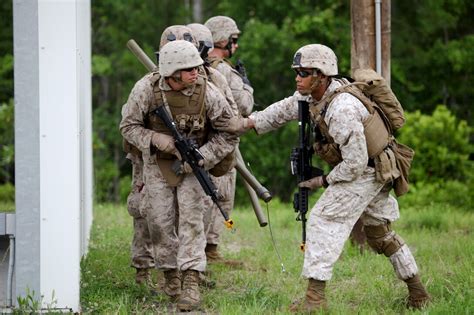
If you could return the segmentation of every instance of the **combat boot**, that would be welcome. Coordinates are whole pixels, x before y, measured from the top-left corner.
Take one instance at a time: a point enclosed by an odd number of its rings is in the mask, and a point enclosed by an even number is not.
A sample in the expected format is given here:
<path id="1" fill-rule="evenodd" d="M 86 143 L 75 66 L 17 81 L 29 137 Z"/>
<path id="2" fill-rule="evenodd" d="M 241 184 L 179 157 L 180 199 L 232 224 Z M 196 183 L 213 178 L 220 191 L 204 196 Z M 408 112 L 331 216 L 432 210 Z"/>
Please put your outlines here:
<path id="1" fill-rule="evenodd" d="M 205 252 L 206 254 L 206 258 L 208 263 L 219 263 L 230 266 L 235 267 L 239 267 L 243 266 L 243 262 L 236 260 L 232 260 L 224 259 L 220 254 L 217 249 L 218 245 L 216 244 L 206 244 Z"/>
<path id="2" fill-rule="evenodd" d="M 176 302 L 180 296 L 181 292 L 181 277 L 180 272 L 176 269 L 172 269 L 170 270 L 164 271 L 164 275 L 165 281 L 163 288 L 163 292 L 170 298 L 172 302 Z"/>
<path id="3" fill-rule="evenodd" d="M 407 285 L 409 293 L 407 304 L 407 308 L 421 309 L 425 307 L 430 301 L 430 297 L 422 283 L 420 279 L 419 275 L 415 275 L 414 277 L 404 280 Z"/>
<path id="4" fill-rule="evenodd" d="M 136 268 L 135 282 L 139 285 L 148 285 L 152 284 L 151 272 L 152 268 Z"/>
<path id="5" fill-rule="evenodd" d="M 307 313 L 318 312 L 321 310 L 327 310 L 327 304 L 325 296 L 325 290 L 326 282 L 313 279 L 310 278 L 309 281 L 308 286 L 304 300 L 301 299 L 292 303 L 289 308 L 290 312 L 299 313 Z"/>
<path id="6" fill-rule="evenodd" d="M 201 300 L 200 296 L 199 287 L 199 272 L 195 270 L 185 270 L 183 273 L 183 277 L 182 290 L 181 295 L 177 303 L 177 309 L 182 312 L 194 311 L 199 309 Z"/>

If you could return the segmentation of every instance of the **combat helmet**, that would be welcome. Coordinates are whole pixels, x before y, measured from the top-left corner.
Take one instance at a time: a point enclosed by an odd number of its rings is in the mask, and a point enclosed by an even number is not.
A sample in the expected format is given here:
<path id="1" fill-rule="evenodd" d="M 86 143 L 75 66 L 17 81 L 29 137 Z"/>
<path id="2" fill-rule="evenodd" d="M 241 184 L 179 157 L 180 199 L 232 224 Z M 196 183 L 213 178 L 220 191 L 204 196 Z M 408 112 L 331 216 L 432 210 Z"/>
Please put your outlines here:
<path id="1" fill-rule="evenodd" d="M 163 46 L 169 42 L 177 40 L 184 40 L 188 41 L 192 43 L 197 47 L 198 47 L 198 43 L 195 37 L 192 30 L 186 26 L 182 25 L 173 25 L 168 27 L 163 31 L 163 32 L 161 36 L 159 48 L 161 49 Z"/>
<path id="2" fill-rule="evenodd" d="M 192 23 L 187 25 L 187 26 L 192 32 L 196 40 L 199 44 L 199 46 L 203 45 L 205 43 L 209 43 L 213 48 L 213 39 L 211 31 L 204 25 L 199 23 Z"/>
<path id="3" fill-rule="evenodd" d="M 232 18 L 225 16 L 214 16 L 206 21 L 204 25 L 210 30 L 212 34 L 213 42 L 216 43 L 229 39 L 232 35 L 237 35 L 241 33 L 237 26 L 236 22 Z"/>
<path id="4" fill-rule="evenodd" d="M 329 76 L 333 76 L 338 74 L 337 58 L 333 50 L 326 46 L 321 44 L 310 44 L 300 48 L 295 54 L 293 59 L 292 68 L 308 68 L 319 69 L 324 75 Z"/>
<path id="5" fill-rule="evenodd" d="M 185 69 L 196 67 L 202 65 L 204 62 L 200 56 L 198 51 L 196 47 L 191 43 L 187 41 L 183 40 L 176 40 L 168 43 L 164 45 L 160 51 L 159 68 L 159 72 L 162 77 L 169 77 L 175 72 L 180 70 Z"/>

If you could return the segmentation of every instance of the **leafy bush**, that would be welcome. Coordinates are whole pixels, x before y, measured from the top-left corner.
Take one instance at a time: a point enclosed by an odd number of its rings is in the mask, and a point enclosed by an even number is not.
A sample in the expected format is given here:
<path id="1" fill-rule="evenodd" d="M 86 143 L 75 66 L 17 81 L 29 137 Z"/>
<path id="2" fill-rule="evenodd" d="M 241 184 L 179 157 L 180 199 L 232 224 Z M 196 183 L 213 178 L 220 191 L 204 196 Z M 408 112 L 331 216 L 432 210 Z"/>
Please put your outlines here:
<path id="1" fill-rule="evenodd" d="M 473 161 L 469 160 L 470 154 L 473 154 L 473 145 L 468 141 L 472 130 L 464 120 L 458 120 L 444 105 L 439 105 L 435 110 L 431 116 L 423 114 L 419 111 L 412 113 L 406 113 L 407 124 L 400 130 L 399 141 L 413 148 L 416 152 L 410 173 L 410 179 L 413 182 L 424 181 L 432 182 L 450 180 L 467 181 L 472 175 L 473 169 Z"/>

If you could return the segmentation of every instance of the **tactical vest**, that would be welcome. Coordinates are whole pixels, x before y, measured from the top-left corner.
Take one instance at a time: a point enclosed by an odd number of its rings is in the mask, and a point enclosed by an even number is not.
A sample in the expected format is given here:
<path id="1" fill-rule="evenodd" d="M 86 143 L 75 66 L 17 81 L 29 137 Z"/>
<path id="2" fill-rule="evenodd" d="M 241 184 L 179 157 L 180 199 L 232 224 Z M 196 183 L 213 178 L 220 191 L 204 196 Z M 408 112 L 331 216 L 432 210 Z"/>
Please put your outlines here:
<path id="1" fill-rule="evenodd" d="M 192 96 L 187 96 L 179 91 L 162 91 L 159 87 L 159 75 L 158 73 L 153 76 L 152 81 L 154 85 L 153 90 L 155 99 L 145 120 L 145 127 L 163 134 L 172 135 L 170 131 L 159 117 L 153 113 L 157 107 L 165 105 L 163 94 L 166 99 L 168 107 L 171 112 L 172 118 L 176 123 L 177 128 L 183 135 L 189 139 L 193 139 L 200 147 L 205 143 L 209 131 L 206 122 L 207 118 L 204 102 L 207 80 L 199 75 Z M 158 158 L 163 159 L 174 159 L 174 155 L 158 152 Z"/>
<path id="2" fill-rule="evenodd" d="M 369 113 L 369 117 L 363 122 L 364 130 L 364 134 L 366 139 L 368 155 L 376 169 L 376 176 L 378 181 L 383 183 L 392 182 L 400 176 L 397 166 L 396 159 L 394 153 L 389 146 L 394 140 L 393 135 L 389 132 L 390 126 L 387 118 L 381 109 L 358 89 L 353 86 L 349 86 L 347 80 L 332 78 L 343 85 L 332 92 L 320 101 L 310 104 L 310 112 L 311 118 L 315 126 L 316 140 L 314 145 L 314 149 L 317 154 L 330 165 L 334 167 L 342 161 L 342 157 L 339 147 L 329 133 L 329 129 L 324 119 L 328 108 L 336 96 L 342 93 L 349 93 L 361 101 Z"/>

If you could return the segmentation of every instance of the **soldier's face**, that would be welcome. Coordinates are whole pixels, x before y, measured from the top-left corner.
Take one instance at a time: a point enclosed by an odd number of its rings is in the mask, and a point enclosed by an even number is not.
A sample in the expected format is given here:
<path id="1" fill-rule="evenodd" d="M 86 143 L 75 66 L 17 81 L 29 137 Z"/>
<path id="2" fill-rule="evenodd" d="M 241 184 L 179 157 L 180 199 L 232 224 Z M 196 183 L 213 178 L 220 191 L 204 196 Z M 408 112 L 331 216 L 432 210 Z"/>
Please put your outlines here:
<path id="1" fill-rule="evenodd" d="M 313 70 L 311 69 L 299 68 L 294 70 L 296 70 L 296 76 L 295 78 L 297 91 L 301 93 L 303 95 L 307 95 L 311 93 L 312 83 L 312 76 Z"/>
<path id="2" fill-rule="evenodd" d="M 230 38 L 231 44 L 231 48 L 232 54 L 234 54 L 238 48 L 239 47 L 238 42 L 238 35 L 234 35 Z"/>
<path id="3" fill-rule="evenodd" d="M 181 70 L 181 81 L 186 85 L 191 85 L 195 83 L 198 77 L 198 67 L 193 67 L 195 68 L 192 68 Z"/>

